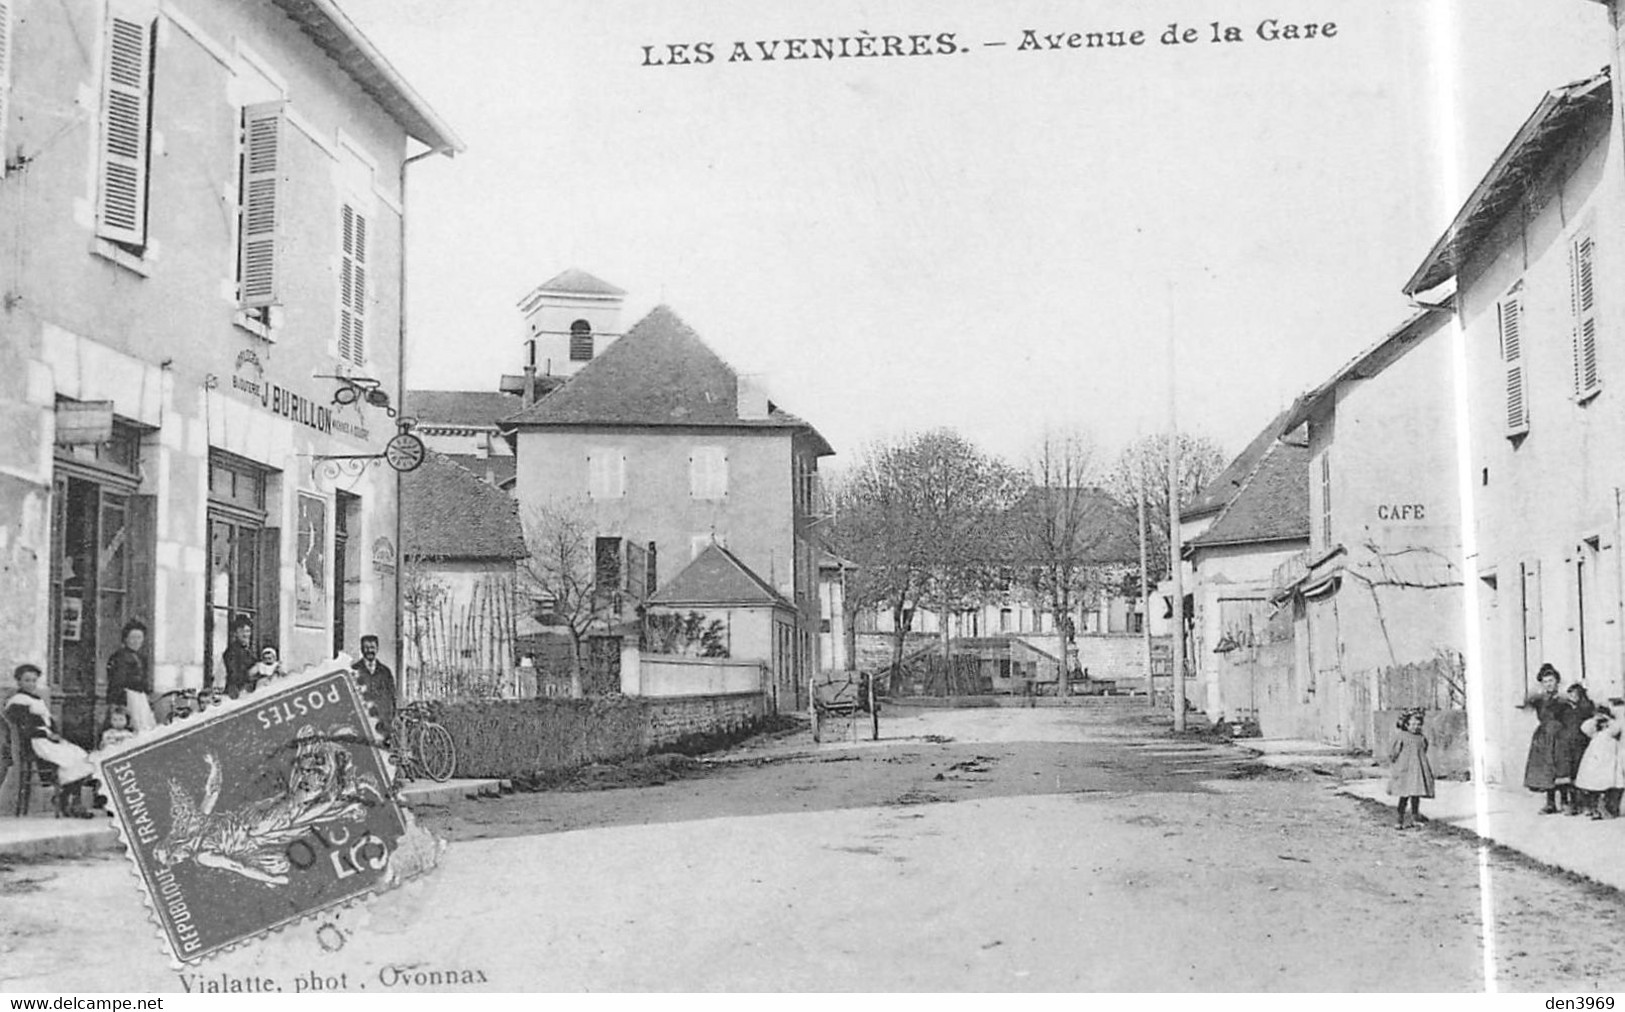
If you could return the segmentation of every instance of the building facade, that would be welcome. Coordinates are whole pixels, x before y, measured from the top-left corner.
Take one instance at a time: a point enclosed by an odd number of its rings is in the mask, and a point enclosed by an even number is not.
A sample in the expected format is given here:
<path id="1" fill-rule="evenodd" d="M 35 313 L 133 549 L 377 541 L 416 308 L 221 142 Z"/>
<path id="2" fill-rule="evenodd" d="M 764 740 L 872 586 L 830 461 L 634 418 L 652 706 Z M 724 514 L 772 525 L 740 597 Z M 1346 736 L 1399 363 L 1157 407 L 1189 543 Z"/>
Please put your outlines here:
<path id="1" fill-rule="evenodd" d="M 589 518 L 600 559 L 624 561 L 601 566 L 607 581 L 659 589 L 714 542 L 722 546 L 796 608 L 791 671 L 799 694 L 818 665 L 820 614 L 817 543 L 814 537 L 818 460 L 834 452 L 812 425 L 778 408 L 746 377 L 739 376 L 666 306 L 658 307 L 561 387 L 507 421 L 517 446 L 516 492 L 523 520 L 534 524 L 538 508 L 563 509 Z"/>
<path id="2" fill-rule="evenodd" d="M 1471 563 L 1479 606 L 1487 775 L 1498 782 L 1519 783 L 1535 718 L 1524 704 L 1541 663 L 1553 663 L 1567 682 L 1581 682 L 1599 699 L 1624 693 L 1620 548 L 1625 461 L 1617 449 L 1625 439 L 1625 402 L 1616 388 L 1625 360 L 1625 302 L 1606 280 L 1625 268 L 1625 220 L 1620 133 L 1608 72 L 1548 92 L 1516 134 L 1406 285 L 1407 292 L 1427 301 L 1452 299 L 1467 347 L 1471 481 L 1478 553 Z"/>
<path id="3" fill-rule="evenodd" d="M 215 678 L 229 618 L 243 613 L 293 667 L 356 648 L 362 633 L 378 633 L 388 653 L 396 648 L 397 491 L 395 471 L 376 465 L 346 468 L 323 457 L 376 454 L 397 430 L 385 405 L 400 398 L 403 170 L 411 150 L 454 152 L 461 144 L 331 2 L 157 0 L 11 1 L 0 8 L 0 129 L 0 221 L 0 554 L 9 588 L 0 616 L 0 657 L 41 663 L 64 734 L 89 745 L 105 712 L 105 664 L 129 618 L 148 623 L 148 661 L 158 693 Z"/>
<path id="4" fill-rule="evenodd" d="M 1438 730 L 1447 721 L 1460 722 L 1465 709 L 1463 587 L 1453 383 L 1445 310 L 1424 310 L 1352 360 L 1293 407 L 1284 428 L 1307 426 L 1309 548 L 1279 568 L 1271 602 L 1291 615 L 1292 650 L 1260 658 L 1255 677 L 1258 720 L 1266 735 L 1308 738 L 1359 749 L 1371 749 L 1400 710 L 1416 705 L 1430 711 L 1428 724 Z"/>
<path id="5" fill-rule="evenodd" d="M 1307 445 L 1301 427 L 1289 428 L 1287 411 L 1271 421 L 1181 515 L 1184 559 L 1190 567 L 1185 578 L 1188 666 L 1195 683 L 1187 691 L 1187 699 L 1213 719 L 1255 716 L 1260 698 L 1250 665 L 1250 652 L 1259 641 L 1270 610 L 1271 581 L 1277 567 L 1308 546 Z"/>

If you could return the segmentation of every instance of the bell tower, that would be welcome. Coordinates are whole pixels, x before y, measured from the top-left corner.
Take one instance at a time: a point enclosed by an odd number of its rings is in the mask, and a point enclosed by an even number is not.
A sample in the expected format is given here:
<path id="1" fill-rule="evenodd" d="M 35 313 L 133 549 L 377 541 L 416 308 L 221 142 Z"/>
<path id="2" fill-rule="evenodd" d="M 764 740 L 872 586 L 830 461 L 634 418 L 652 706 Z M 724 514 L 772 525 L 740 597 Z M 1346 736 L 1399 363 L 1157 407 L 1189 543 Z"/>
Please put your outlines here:
<path id="1" fill-rule="evenodd" d="M 525 344 L 526 375 L 568 377 L 604 351 L 620 334 L 620 316 L 626 292 L 579 269 L 571 268 L 543 283 L 529 293 L 519 304 L 522 317 L 522 339 Z"/>

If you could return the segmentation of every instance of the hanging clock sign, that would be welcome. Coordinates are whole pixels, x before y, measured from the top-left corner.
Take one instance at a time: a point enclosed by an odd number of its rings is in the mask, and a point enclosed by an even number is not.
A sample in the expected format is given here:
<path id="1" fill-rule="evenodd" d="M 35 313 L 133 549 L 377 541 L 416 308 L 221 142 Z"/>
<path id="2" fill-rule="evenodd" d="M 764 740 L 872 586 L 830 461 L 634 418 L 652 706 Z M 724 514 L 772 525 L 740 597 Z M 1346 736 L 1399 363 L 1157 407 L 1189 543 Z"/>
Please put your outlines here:
<path id="1" fill-rule="evenodd" d="M 409 431 L 402 431 L 390 439 L 385 448 L 383 457 L 390 466 L 399 472 L 410 472 L 416 470 L 423 463 L 426 453 L 425 445 L 419 437 Z"/>

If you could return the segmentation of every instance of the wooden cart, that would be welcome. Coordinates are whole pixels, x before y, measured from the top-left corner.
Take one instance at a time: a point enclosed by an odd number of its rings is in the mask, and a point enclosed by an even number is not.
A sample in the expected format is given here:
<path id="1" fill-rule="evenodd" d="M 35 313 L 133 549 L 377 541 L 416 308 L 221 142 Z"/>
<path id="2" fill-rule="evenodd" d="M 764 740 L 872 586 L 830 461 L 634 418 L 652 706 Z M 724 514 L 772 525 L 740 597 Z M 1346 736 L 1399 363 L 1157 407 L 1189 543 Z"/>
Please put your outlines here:
<path id="1" fill-rule="evenodd" d="M 815 672 L 811 679 L 809 693 L 813 738 L 815 742 L 822 742 L 833 721 L 846 721 L 848 734 L 853 741 L 858 740 L 859 726 L 866 714 L 871 740 L 879 740 L 879 718 L 880 702 L 875 696 L 873 680 L 867 673 L 839 672 Z"/>

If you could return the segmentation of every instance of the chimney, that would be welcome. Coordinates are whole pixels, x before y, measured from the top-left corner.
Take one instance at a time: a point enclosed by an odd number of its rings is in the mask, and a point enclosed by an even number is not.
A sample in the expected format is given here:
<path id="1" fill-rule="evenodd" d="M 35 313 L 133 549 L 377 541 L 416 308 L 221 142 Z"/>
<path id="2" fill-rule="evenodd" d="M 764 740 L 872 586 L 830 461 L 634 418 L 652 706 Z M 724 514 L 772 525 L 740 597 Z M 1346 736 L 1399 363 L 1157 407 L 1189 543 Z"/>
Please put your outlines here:
<path id="1" fill-rule="evenodd" d="M 737 415 L 740 420 L 766 420 L 769 416 L 769 400 L 760 374 L 737 374 Z"/>
<path id="2" fill-rule="evenodd" d="M 536 399 L 536 341 L 532 337 L 527 343 L 527 352 L 526 363 L 524 367 L 524 383 L 523 400 L 525 405 L 533 404 Z"/>

